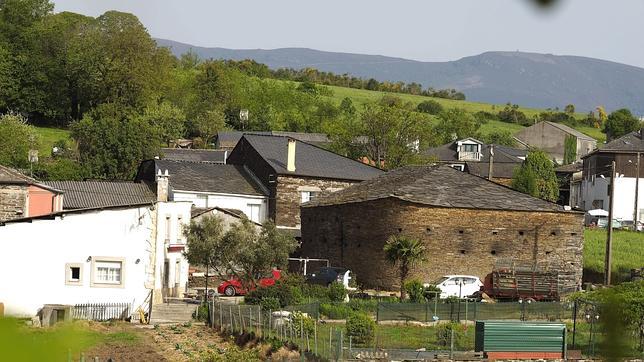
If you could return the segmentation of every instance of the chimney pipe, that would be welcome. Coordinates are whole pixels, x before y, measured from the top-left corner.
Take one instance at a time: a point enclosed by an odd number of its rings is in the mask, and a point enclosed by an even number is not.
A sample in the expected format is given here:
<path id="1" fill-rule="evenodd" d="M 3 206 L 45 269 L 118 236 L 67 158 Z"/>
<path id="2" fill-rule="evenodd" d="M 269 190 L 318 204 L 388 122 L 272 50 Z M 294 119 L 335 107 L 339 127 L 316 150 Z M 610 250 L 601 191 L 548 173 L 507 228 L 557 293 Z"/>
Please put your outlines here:
<path id="1" fill-rule="evenodd" d="M 295 164 L 296 144 L 296 140 L 289 138 L 288 141 L 287 165 L 287 171 L 290 172 L 295 172 L 296 168 Z"/>
<path id="2" fill-rule="evenodd" d="M 157 194 L 157 202 L 167 202 L 169 198 L 169 174 L 167 168 L 163 174 L 160 168 L 156 174 Z"/>
<path id="3" fill-rule="evenodd" d="M 492 180 L 493 178 L 493 171 L 494 153 L 494 147 L 493 143 L 490 147 L 489 165 L 488 176 L 488 180 Z"/>

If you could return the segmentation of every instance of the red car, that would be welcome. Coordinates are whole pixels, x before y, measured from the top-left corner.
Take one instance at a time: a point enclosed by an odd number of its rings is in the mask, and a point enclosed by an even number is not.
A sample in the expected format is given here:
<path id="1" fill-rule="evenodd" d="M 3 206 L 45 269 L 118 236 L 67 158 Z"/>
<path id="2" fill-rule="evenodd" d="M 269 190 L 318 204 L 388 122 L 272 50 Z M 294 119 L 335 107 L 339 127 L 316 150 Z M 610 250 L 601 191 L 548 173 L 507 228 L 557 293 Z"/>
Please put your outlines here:
<path id="1" fill-rule="evenodd" d="M 233 277 L 233 278 L 223 282 L 218 286 L 217 290 L 219 294 L 229 296 L 241 295 L 245 295 L 247 292 L 243 287 L 239 279 Z M 270 286 L 275 285 L 276 281 L 281 278 L 281 270 L 272 270 L 271 275 L 260 278 L 256 280 L 257 285 L 261 287 L 266 287 Z M 253 290 L 254 288 L 250 289 Z"/>

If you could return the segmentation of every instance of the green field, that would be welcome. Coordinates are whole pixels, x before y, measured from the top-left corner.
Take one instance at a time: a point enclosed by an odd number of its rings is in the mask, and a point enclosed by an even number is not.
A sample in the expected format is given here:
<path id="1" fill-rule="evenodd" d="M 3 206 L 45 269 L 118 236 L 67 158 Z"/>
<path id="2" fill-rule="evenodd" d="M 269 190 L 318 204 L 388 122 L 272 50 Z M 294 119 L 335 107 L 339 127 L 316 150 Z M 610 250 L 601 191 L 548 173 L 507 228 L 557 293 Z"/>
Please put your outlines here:
<path id="1" fill-rule="evenodd" d="M 629 279 L 631 269 L 644 267 L 644 233 L 639 233 L 628 231 L 615 231 L 613 235 L 612 250 L 612 280 L 617 282 Z M 590 281 L 597 282 L 601 282 L 603 276 L 606 240 L 606 230 L 600 229 L 586 229 L 585 234 L 585 241 L 583 257 L 584 271 L 584 279 Z"/>
<path id="2" fill-rule="evenodd" d="M 40 139 L 39 140 L 39 157 L 46 157 L 51 156 L 52 146 L 53 148 L 54 143 L 62 139 L 66 140 L 70 139 L 70 132 L 67 130 L 57 128 L 41 127 L 35 127 Z"/>

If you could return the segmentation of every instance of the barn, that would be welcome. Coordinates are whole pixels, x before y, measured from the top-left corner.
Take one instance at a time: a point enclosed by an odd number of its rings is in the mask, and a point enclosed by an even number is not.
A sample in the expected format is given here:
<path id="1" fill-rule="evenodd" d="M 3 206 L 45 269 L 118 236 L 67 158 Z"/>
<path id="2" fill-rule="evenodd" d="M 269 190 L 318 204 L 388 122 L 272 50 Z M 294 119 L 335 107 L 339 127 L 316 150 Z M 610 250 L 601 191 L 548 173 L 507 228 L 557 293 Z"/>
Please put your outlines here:
<path id="1" fill-rule="evenodd" d="M 567 278 L 566 284 L 580 285 L 582 276 L 583 214 L 565 210 L 559 205 L 524 194 L 474 175 L 464 173 L 447 166 L 406 166 L 404 167 L 303 204 L 301 209 L 302 223 L 302 257 L 330 259 L 332 265 L 351 268 L 359 285 L 366 288 L 395 289 L 399 283 L 395 268 L 385 260 L 383 247 L 390 235 L 404 235 L 422 240 L 426 249 L 425 261 L 414 269 L 412 274 L 423 281 L 431 282 L 444 275 L 453 274 L 478 275 L 482 280 L 489 275 L 497 263 L 510 262 L 558 271 Z"/>

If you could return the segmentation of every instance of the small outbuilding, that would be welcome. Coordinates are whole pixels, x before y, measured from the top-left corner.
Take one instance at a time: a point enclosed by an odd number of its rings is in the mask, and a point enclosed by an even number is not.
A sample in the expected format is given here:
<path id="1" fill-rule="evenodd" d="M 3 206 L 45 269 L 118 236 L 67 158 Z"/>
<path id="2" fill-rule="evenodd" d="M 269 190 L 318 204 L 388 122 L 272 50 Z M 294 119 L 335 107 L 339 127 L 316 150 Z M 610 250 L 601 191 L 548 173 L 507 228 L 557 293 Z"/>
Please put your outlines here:
<path id="1" fill-rule="evenodd" d="M 391 235 L 404 235 L 422 240 L 426 248 L 426 261 L 412 271 L 413 275 L 425 282 L 431 282 L 444 275 L 457 274 L 475 275 L 483 279 L 490 274 L 497 262 L 508 260 L 541 268 L 558 270 L 568 288 L 580 286 L 582 277 L 583 213 L 564 210 L 562 206 L 524 194 L 474 175 L 464 173 L 447 166 L 408 166 L 324 196 L 302 205 L 302 257 L 329 259 L 332 265 L 346 267 L 352 270 L 358 283 L 365 288 L 394 289 L 399 283 L 396 269 L 386 261 L 383 246 Z"/>

